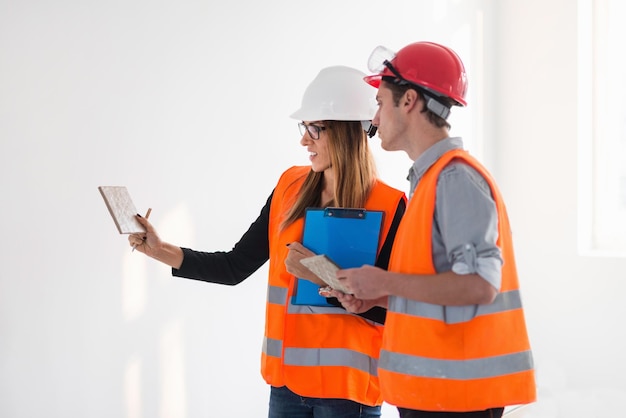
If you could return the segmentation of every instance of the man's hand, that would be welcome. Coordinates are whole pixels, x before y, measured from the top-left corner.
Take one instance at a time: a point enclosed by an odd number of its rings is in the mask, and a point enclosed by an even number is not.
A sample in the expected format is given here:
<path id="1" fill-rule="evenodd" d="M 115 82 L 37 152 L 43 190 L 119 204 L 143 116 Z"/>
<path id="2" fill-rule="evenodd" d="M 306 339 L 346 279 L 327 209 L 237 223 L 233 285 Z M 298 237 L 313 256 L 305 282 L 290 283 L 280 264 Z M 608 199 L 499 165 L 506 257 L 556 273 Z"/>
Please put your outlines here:
<path id="1" fill-rule="evenodd" d="M 373 266 L 365 265 L 359 268 L 345 269 L 337 271 L 337 278 L 342 281 L 344 288 L 356 298 L 366 300 L 377 300 L 389 296 L 384 287 L 387 271 Z"/>
<path id="2" fill-rule="evenodd" d="M 386 308 L 387 304 L 387 298 L 385 297 L 378 300 L 365 300 L 356 298 L 354 295 L 346 294 L 337 290 L 327 288 L 329 289 L 319 293 L 325 297 L 335 297 L 348 312 L 359 314 L 367 311 L 376 306 L 381 306 Z"/>

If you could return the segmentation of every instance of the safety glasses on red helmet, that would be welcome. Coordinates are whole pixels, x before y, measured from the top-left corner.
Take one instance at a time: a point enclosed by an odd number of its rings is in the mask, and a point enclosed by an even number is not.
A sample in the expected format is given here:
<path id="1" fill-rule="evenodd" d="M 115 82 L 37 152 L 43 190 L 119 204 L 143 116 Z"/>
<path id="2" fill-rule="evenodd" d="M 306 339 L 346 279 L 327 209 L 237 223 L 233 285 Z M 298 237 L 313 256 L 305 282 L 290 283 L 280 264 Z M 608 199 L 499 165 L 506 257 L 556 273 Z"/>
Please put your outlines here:
<path id="1" fill-rule="evenodd" d="M 375 74 L 364 77 L 365 81 L 374 87 L 378 87 L 382 79 L 398 85 L 409 85 L 414 86 L 425 95 L 428 109 L 443 118 L 447 118 L 451 105 L 466 106 L 465 96 L 467 89 L 467 79 L 464 66 L 458 55 L 451 49 L 443 45 L 431 42 L 415 42 L 404 47 L 396 53 L 382 46 L 375 48 L 368 61 L 368 66 Z"/>
<path id="2" fill-rule="evenodd" d="M 409 81 L 404 78 L 390 62 L 396 57 L 396 53 L 383 46 L 377 46 L 371 54 L 368 60 L 368 69 L 375 73 L 380 74 L 379 79 L 383 77 L 389 77 L 389 74 L 384 74 L 386 69 L 394 75 L 393 83 L 400 86 L 411 85 L 418 89 L 426 98 L 426 107 L 432 112 L 446 120 L 450 113 L 450 108 L 436 99 L 438 95 L 434 94 L 424 87 Z"/>

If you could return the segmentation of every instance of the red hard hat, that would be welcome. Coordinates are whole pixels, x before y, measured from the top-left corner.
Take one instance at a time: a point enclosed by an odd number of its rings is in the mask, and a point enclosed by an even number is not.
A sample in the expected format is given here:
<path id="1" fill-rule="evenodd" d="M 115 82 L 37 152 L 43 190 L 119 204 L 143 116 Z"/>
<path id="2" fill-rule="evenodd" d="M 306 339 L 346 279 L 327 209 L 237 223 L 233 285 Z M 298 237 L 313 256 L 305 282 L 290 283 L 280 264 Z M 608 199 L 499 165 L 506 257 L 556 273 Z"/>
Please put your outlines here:
<path id="1" fill-rule="evenodd" d="M 364 78 L 367 83 L 378 88 L 382 77 L 400 78 L 402 80 L 425 88 L 443 96 L 450 98 L 463 107 L 467 104 L 465 97 L 467 90 L 467 78 L 464 66 L 460 58 L 452 49 L 433 42 L 415 42 L 404 47 L 395 54 L 383 47 L 376 48 L 372 54 L 369 65 L 370 70 L 379 73 Z"/>

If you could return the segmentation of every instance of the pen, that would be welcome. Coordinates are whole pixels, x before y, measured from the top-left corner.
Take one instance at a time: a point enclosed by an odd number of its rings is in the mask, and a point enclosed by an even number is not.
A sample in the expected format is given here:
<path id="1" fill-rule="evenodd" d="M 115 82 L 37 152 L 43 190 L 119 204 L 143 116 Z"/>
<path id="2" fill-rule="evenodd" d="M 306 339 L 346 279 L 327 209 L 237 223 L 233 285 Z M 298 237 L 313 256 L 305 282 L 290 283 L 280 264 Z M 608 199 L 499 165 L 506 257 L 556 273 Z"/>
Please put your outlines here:
<path id="1" fill-rule="evenodd" d="M 144 218 L 147 219 L 148 219 L 151 212 L 151 208 L 148 208 L 148 209 Z M 134 252 L 135 248 L 136 250 L 137 244 L 136 244 L 134 245 L 133 246 L 131 252 Z"/>

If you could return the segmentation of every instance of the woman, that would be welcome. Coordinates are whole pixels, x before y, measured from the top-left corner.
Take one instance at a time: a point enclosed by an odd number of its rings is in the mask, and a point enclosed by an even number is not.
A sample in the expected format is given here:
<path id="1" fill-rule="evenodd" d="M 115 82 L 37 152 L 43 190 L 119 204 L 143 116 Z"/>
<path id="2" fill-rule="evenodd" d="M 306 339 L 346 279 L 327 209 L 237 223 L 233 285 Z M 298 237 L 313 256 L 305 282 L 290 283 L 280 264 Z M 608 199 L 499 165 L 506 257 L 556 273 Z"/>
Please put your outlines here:
<path id="1" fill-rule="evenodd" d="M 234 286 L 244 280 L 269 260 L 269 271 L 265 333 L 262 356 L 262 376 L 271 387 L 269 418 L 327 418 L 380 417 L 381 398 L 376 370 L 384 316 L 373 310 L 360 315 L 350 314 L 335 301 L 331 307 L 304 306 L 291 303 L 297 276 L 321 283 L 319 279 L 299 263 L 300 258 L 313 254 L 301 245 L 304 212 L 309 207 L 352 207 L 385 211 L 376 266 L 386 268 L 395 231 L 406 206 L 405 193 L 388 186 L 376 178 L 375 167 L 368 145 L 366 131 L 375 112 L 374 89 L 363 82 L 364 73 L 348 67 L 336 66 L 323 69 L 305 91 L 301 108 L 291 116 L 300 121 L 301 143 L 310 153 L 311 166 L 294 166 L 283 173 L 257 219 L 230 252 L 200 252 L 163 242 L 147 219 L 137 216 L 148 232 L 129 236 L 129 243 L 139 251 L 172 267 L 172 275 Z"/>

